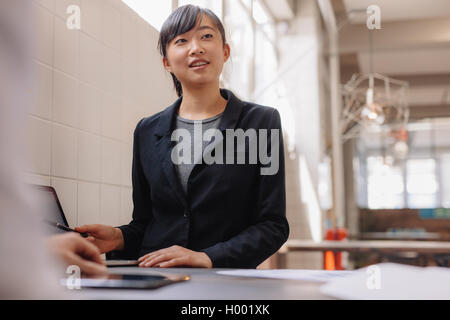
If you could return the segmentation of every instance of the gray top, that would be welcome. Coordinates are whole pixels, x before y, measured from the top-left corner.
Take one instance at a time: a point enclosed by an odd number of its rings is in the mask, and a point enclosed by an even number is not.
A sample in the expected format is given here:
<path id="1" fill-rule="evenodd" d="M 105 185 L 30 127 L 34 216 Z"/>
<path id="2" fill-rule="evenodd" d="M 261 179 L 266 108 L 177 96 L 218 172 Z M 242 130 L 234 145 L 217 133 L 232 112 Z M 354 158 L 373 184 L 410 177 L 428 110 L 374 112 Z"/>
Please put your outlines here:
<path id="1" fill-rule="evenodd" d="M 207 130 L 211 128 L 218 128 L 223 112 L 214 117 L 202 120 L 192 120 L 183 118 L 177 115 L 176 124 L 176 130 L 181 128 L 186 129 L 189 131 L 191 138 L 191 161 L 188 163 L 175 164 L 176 170 L 185 194 L 187 194 L 187 185 L 190 174 L 194 167 L 196 163 L 201 163 L 203 158 L 203 153 L 206 147 L 209 143 L 209 141 L 203 141 L 203 133 Z M 201 125 L 201 135 L 194 135 L 194 128 L 197 124 L 197 126 Z M 201 147 L 201 151 L 198 149 Z M 198 150 L 194 150 L 195 147 Z M 195 159 L 194 156 L 198 156 Z"/>

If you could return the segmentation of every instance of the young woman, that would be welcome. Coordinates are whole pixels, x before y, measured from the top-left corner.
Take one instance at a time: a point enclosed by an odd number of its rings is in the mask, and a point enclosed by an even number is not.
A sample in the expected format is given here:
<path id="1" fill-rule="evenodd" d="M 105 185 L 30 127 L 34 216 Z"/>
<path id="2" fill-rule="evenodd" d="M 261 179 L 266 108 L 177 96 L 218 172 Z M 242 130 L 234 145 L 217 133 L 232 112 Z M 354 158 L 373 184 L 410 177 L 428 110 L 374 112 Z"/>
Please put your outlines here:
<path id="1" fill-rule="evenodd" d="M 288 237 L 289 227 L 285 215 L 285 187 L 283 141 L 279 114 L 276 109 L 241 101 L 229 91 L 219 88 L 219 79 L 224 64 L 230 56 L 230 48 L 226 41 L 223 25 L 214 13 L 209 10 L 190 5 L 186 5 L 175 10 L 168 18 L 161 29 L 159 45 L 165 69 L 171 74 L 179 99 L 163 111 L 139 121 L 134 134 L 133 168 L 132 172 L 134 209 L 132 222 L 117 228 L 101 225 L 82 226 L 77 230 L 91 234 L 90 239 L 104 252 L 116 251 L 120 258 L 138 259 L 142 267 L 173 267 L 177 266 L 239 268 L 254 268 L 278 250 Z M 234 145 L 236 136 L 244 132 L 247 137 L 246 143 Z M 258 148 L 259 161 L 255 161 L 254 142 Z M 246 159 L 248 163 L 233 161 L 234 156 Z M 277 169 L 267 173 L 269 168 L 275 161 Z M 206 151 L 214 161 L 204 161 Z"/>

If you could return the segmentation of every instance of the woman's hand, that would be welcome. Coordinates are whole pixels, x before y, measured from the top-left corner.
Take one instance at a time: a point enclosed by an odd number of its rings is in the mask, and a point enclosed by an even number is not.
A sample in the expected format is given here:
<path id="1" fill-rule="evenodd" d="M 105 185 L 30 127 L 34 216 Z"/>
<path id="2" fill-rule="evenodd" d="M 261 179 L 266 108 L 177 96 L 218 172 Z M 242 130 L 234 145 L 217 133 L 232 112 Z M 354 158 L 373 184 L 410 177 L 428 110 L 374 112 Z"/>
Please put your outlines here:
<path id="1" fill-rule="evenodd" d="M 102 275 L 107 274 L 107 269 L 100 255 L 98 248 L 78 234 L 72 232 L 64 234 L 51 236 L 47 240 L 49 250 L 68 265 L 77 265 L 83 273 L 90 275 Z"/>
<path id="2" fill-rule="evenodd" d="M 193 251 L 180 246 L 175 245 L 168 248 L 163 249 L 155 251 L 143 256 L 138 259 L 140 267 L 157 267 L 166 268 L 178 266 L 194 267 L 205 268 L 212 268 L 212 262 L 206 253 Z"/>
<path id="3" fill-rule="evenodd" d="M 120 229 L 105 225 L 97 224 L 91 225 L 84 225 L 80 227 L 75 228 L 76 231 L 81 232 L 88 233 L 89 237 L 86 239 L 88 240 L 97 246 L 99 250 L 103 253 L 109 252 L 115 250 L 122 250 L 124 246 L 124 241 L 122 233 Z"/>

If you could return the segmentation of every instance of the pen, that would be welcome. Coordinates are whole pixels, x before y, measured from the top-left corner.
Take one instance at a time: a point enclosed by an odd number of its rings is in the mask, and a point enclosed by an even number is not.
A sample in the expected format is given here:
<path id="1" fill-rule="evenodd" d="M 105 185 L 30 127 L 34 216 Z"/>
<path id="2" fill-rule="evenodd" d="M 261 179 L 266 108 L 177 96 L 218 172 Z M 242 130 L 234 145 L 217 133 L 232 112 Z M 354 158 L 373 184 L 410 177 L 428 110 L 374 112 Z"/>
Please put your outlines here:
<path id="1" fill-rule="evenodd" d="M 55 222 L 48 220 L 43 220 L 47 223 L 61 230 L 69 232 L 74 232 L 79 233 L 82 237 L 87 238 L 88 236 L 88 234 L 87 233 L 79 232 L 75 230 L 65 226 L 57 222 Z"/>

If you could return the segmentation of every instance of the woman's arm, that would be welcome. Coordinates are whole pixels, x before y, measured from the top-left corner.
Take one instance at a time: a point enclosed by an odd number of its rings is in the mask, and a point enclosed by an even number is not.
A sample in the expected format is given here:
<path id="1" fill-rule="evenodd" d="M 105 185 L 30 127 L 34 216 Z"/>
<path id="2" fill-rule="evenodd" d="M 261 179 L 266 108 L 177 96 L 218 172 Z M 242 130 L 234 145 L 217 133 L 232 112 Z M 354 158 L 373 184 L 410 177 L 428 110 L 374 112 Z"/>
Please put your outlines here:
<path id="1" fill-rule="evenodd" d="M 269 151 L 278 149 L 274 146 L 271 145 L 271 129 L 279 129 L 278 151 L 279 153 L 279 167 L 277 172 L 272 175 L 260 175 L 259 184 L 255 211 L 256 215 L 251 226 L 234 237 L 225 242 L 221 242 L 203 250 L 210 258 L 214 267 L 249 268 L 254 268 L 277 251 L 287 239 L 289 234 L 289 227 L 286 215 L 285 172 L 283 138 L 282 133 L 280 116 L 278 111 L 274 108 L 268 128 L 268 138 L 267 145 Z M 261 167 L 270 167 L 270 163 Z"/>

